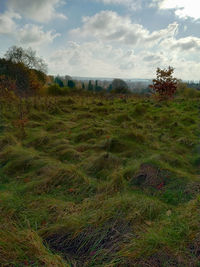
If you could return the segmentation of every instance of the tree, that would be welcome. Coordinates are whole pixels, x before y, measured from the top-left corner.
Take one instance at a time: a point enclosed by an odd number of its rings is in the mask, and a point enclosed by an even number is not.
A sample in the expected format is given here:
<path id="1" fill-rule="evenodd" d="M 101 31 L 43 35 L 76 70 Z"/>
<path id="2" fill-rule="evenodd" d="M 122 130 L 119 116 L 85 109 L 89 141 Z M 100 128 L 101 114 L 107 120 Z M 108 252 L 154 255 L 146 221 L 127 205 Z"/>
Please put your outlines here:
<path id="1" fill-rule="evenodd" d="M 129 92 L 128 86 L 126 82 L 124 80 L 120 79 L 114 79 L 112 83 L 112 92 L 117 93 L 124 94 Z"/>
<path id="2" fill-rule="evenodd" d="M 173 98 L 174 95 L 176 91 L 178 82 L 177 78 L 174 78 L 172 75 L 174 71 L 174 68 L 169 66 L 168 69 L 163 69 L 157 68 L 156 74 L 157 76 L 157 78 L 153 80 L 153 85 L 150 85 L 150 88 L 152 88 L 156 95 L 157 93 L 159 100 L 164 100 L 168 99 Z"/>
<path id="3" fill-rule="evenodd" d="M 91 81 L 92 80 L 89 80 L 88 89 L 89 91 L 93 91 L 94 89 L 94 87 Z"/>
<path id="4" fill-rule="evenodd" d="M 75 82 L 72 80 L 68 80 L 68 87 L 70 88 L 74 88 L 75 86 Z"/>
<path id="5" fill-rule="evenodd" d="M 17 93 L 19 93 L 21 95 L 25 93 L 25 92 L 29 94 L 30 92 L 30 78 L 31 80 L 30 74 L 31 70 L 26 67 L 23 63 L 13 63 L 12 61 L 4 59 L 0 59 L 0 75 L 4 75 L 7 77 L 8 77 L 14 81 L 16 81 L 16 85 Z"/>
<path id="6" fill-rule="evenodd" d="M 54 80 L 54 82 L 60 86 L 60 87 L 64 87 L 64 84 L 62 80 L 59 76 L 56 76 Z"/>
<path id="7" fill-rule="evenodd" d="M 65 87 L 66 86 L 68 86 L 68 81 L 73 79 L 72 78 L 72 77 L 68 75 L 65 75 L 64 80 Z"/>
<path id="8" fill-rule="evenodd" d="M 15 82 L 15 93 L 19 95 L 30 95 L 34 93 L 34 95 L 36 91 L 43 86 L 46 80 L 46 75 L 42 72 L 38 71 L 34 69 L 30 69 L 27 67 L 22 63 L 15 63 L 10 60 L 2 59 L 0 57 L 0 76 L 3 75 L 8 79 L 9 79 Z M 12 90 L 13 86 L 9 86 L 9 90 Z"/>
<path id="9" fill-rule="evenodd" d="M 94 86 L 95 92 L 99 92 L 103 90 L 103 88 L 102 87 L 98 85 L 98 80 L 96 80 L 95 83 L 95 88 Z"/>
<path id="10" fill-rule="evenodd" d="M 110 84 L 107 89 L 108 92 L 111 92 L 112 90 L 112 84 Z"/>
<path id="11" fill-rule="evenodd" d="M 40 58 L 36 56 L 36 51 L 32 50 L 32 48 L 24 49 L 21 47 L 13 46 L 8 49 L 8 50 L 5 54 L 5 59 L 8 60 L 12 61 L 14 63 L 22 63 L 27 67 L 30 69 L 35 69 L 42 72 L 47 73 L 47 66 L 45 62 Z"/>
<path id="12" fill-rule="evenodd" d="M 46 83 L 48 78 L 47 79 L 47 75 L 43 72 L 39 70 L 34 69 L 30 71 L 34 72 L 32 73 L 36 73 L 35 74 L 38 80 L 41 84 L 42 86 L 46 84 L 44 83 Z"/>
<path id="13" fill-rule="evenodd" d="M 98 86 L 98 80 L 96 80 L 95 83 L 95 91 Z"/>

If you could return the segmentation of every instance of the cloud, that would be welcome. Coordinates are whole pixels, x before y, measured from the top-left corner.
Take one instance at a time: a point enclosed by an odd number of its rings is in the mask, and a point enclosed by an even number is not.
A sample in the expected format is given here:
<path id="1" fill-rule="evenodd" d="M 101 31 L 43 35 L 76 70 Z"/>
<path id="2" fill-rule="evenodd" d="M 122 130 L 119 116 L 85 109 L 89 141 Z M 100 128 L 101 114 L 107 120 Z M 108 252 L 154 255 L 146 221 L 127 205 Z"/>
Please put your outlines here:
<path id="1" fill-rule="evenodd" d="M 132 9 L 135 10 L 141 9 L 143 0 L 98 0 L 96 1 L 103 2 L 105 4 L 110 4 L 123 5 L 127 6 Z"/>
<path id="2" fill-rule="evenodd" d="M 191 51 L 189 52 L 193 51 L 196 52 L 200 50 L 200 38 L 189 36 L 188 37 L 182 38 L 178 40 L 175 40 L 171 46 L 172 49 L 178 49 L 184 51 Z"/>
<path id="3" fill-rule="evenodd" d="M 91 42 L 80 43 L 72 42 L 68 42 L 65 48 L 54 52 L 49 60 L 49 67 L 54 74 L 59 73 L 65 75 L 67 70 L 68 74 L 76 76 L 88 76 L 115 77 L 122 77 L 123 75 L 127 75 L 127 71 L 133 70 L 134 64 L 135 56 L 134 52 L 130 50 L 126 50 L 119 48 L 115 48 L 111 45 L 107 45 L 102 42 L 96 41 Z"/>
<path id="4" fill-rule="evenodd" d="M 177 35 L 178 31 L 178 26 L 179 26 L 177 22 L 176 22 L 169 24 L 167 27 L 167 28 L 156 31 L 155 31 L 150 34 L 145 38 L 145 42 L 155 42 L 153 41 L 157 42 L 164 39 L 171 38 L 175 37 Z"/>
<path id="5" fill-rule="evenodd" d="M 13 34 L 13 32 L 15 32 L 17 26 L 16 25 L 15 21 L 13 20 L 18 19 L 20 19 L 21 18 L 19 14 L 11 12 L 5 12 L 4 14 L 0 14 L 0 34 Z"/>
<path id="6" fill-rule="evenodd" d="M 181 39 L 169 38 L 161 42 L 156 49 L 154 53 L 152 49 L 144 49 L 134 50 L 127 46 L 121 46 L 120 48 L 116 48 L 114 44 L 107 44 L 103 41 L 77 42 L 68 42 L 64 48 L 52 52 L 48 62 L 50 73 L 64 75 L 68 74 L 72 76 L 98 77 L 129 78 L 151 78 L 155 77 L 157 67 L 165 68 L 170 65 L 175 68 L 175 77 L 187 80 L 190 79 L 199 80 L 200 56 L 195 51 L 194 55 L 195 59 L 191 57 L 191 50 L 183 50 L 178 46 L 184 41 Z M 176 43 L 177 47 L 172 48 Z"/>
<path id="7" fill-rule="evenodd" d="M 19 14 L 7 11 L 3 14 L 0 14 L 0 35 L 8 35 L 10 36 L 17 42 L 24 45 L 39 45 L 51 43 L 56 37 L 60 36 L 60 34 L 59 33 L 55 33 L 53 30 L 49 31 L 44 31 L 42 26 L 40 26 L 32 24 L 27 24 L 21 28 L 20 25 L 15 22 L 16 19 L 21 19 L 21 17 Z"/>
<path id="8" fill-rule="evenodd" d="M 25 26 L 18 31 L 17 38 L 19 42 L 20 43 L 26 45 L 40 45 L 50 43 L 57 37 L 61 34 L 55 33 L 52 32 L 54 31 L 49 31 L 45 32 L 43 29 L 43 27 L 31 24 L 26 24 Z"/>
<path id="9" fill-rule="evenodd" d="M 71 33 L 73 37 L 85 37 L 94 38 L 102 41 L 113 42 L 120 44 L 135 46 L 138 45 L 145 44 L 149 46 L 154 45 L 164 38 L 175 35 L 177 31 L 178 27 L 178 23 L 173 23 L 163 30 L 155 31 L 151 33 L 145 28 L 141 24 L 137 24 L 133 23 L 129 17 L 125 17 L 119 16 L 116 12 L 110 11 L 102 11 L 91 17 L 83 17 L 83 27 L 72 30 Z"/>
<path id="10" fill-rule="evenodd" d="M 29 19 L 31 19 L 40 22 L 47 22 L 52 19 L 55 18 L 61 18 L 66 19 L 66 16 L 60 13 L 56 13 L 56 7 L 63 2 L 60 0 L 7 0 L 7 4 L 8 10 L 10 10 L 16 12 Z"/>
<path id="11" fill-rule="evenodd" d="M 74 42 L 69 42 L 65 48 L 54 52 L 49 62 L 51 71 L 55 74 L 57 73 L 66 74 L 66 69 L 70 75 L 79 76 L 103 77 L 152 78 L 156 71 L 157 67 L 164 68 L 170 65 L 175 67 L 175 74 L 177 78 L 190 79 L 192 73 L 192 79 L 199 79 L 200 56 L 198 52 L 200 47 L 200 38 L 189 36 L 182 38 L 178 38 L 178 32 L 179 24 L 175 22 L 162 29 L 151 32 L 141 24 L 133 23 L 129 16 L 122 17 L 114 11 L 102 11 L 92 16 L 83 17 L 82 21 L 82 25 L 78 28 L 71 30 L 71 38 Z"/>
<path id="12" fill-rule="evenodd" d="M 186 18 L 190 17 L 196 19 L 194 20 L 200 19 L 199 4 L 198 0 L 156 0 L 156 1 L 154 0 L 160 9 L 174 9 L 177 16 L 181 18 Z"/>
<path id="13" fill-rule="evenodd" d="M 51 73 L 55 74 L 59 73 L 62 75 L 68 74 L 74 76 L 106 77 L 131 78 L 152 78 L 157 67 L 160 66 L 169 66 L 169 55 L 163 55 L 159 52 L 154 53 L 150 52 L 144 50 L 140 52 L 136 52 L 128 47 L 117 48 L 112 45 L 105 44 L 105 42 L 93 41 L 91 42 L 78 43 L 76 42 L 68 42 L 65 48 L 58 50 L 53 52 L 48 62 Z"/>
<path id="14" fill-rule="evenodd" d="M 151 55 L 144 56 L 143 59 L 144 61 L 149 62 L 158 62 L 156 63 L 160 62 L 159 63 L 163 60 L 162 59 L 160 55 L 153 54 L 149 54 Z"/>

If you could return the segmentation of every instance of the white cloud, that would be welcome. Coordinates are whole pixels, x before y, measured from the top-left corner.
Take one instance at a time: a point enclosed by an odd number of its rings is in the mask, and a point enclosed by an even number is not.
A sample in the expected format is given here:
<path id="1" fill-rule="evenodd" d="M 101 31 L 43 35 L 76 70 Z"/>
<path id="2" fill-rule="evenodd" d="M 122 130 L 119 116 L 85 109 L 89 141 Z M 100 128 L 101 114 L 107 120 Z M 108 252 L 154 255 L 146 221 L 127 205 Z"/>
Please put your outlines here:
<path id="1" fill-rule="evenodd" d="M 79 76 L 107 77 L 142 78 L 152 78 L 155 74 L 156 68 L 159 67 L 163 68 L 172 65 L 175 69 L 175 77 L 185 79 L 199 79 L 200 56 L 199 52 L 200 48 L 200 38 L 189 36 L 182 38 L 178 38 L 178 23 L 169 24 L 166 28 L 151 32 L 142 25 L 133 23 L 129 17 L 123 17 L 112 11 L 102 11 L 91 17 L 84 17 L 82 21 L 82 26 L 71 31 L 71 35 L 73 42 L 68 43 L 66 47 L 61 50 L 54 52 L 49 63 L 50 69 L 52 73 L 66 74 L 66 70 L 70 75 Z"/>
<path id="2" fill-rule="evenodd" d="M 57 73 L 64 74 L 68 73 L 75 76 L 88 76 L 88 74 L 93 77 L 97 76 L 106 77 L 123 77 L 123 75 L 128 76 L 127 72 L 133 71 L 134 65 L 135 55 L 133 51 L 129 50 L 124 50 L 120 48 L 115 48 L 111 45 L 107 45 L 102 42 L 93 41 L 95 42 L 86 42 L 81 44 L 74 42 L 68 42 L 67 46 L 63 49 L 54 52 L 51 57 L 49 61 L 49 69 L 51 69 L 52 73 Z"/>
<path id="3" fill-rule="evenodd" d="M 16 24 L 14 20 L 15 19 L 19 19 L 21 18 L 20 15 L 12 12 L 5 12 L 4 14 L 0 14 L 0 34 L 13 34 L 14 31 L 15 33 L 16 28 Z"/>
<path id="4" fill-rule="evenodd" d="M 159 51 L 155 53 L 144 50 L 139 52 L 128 48 L 117 48 L 110 44 L 106 46 L 105 42 L 93 41 L 84 43 L 68 42 L 67 47 L 54 52 L 48 62 L 49 66 L 50 72 L 54 74 L 60 73 L 62 75 L 69 74 L 73 76 L 107 77 L 130 78 L 153 78 L 155 71 L 158 66 L 165 67 L 171 64 L 168 54 L 163 54 Z M 175 63 L 174 59 L 173 63 Z"/>
<path id="5" fill-rule="evenodd" d="M 175 9 L 175 14 L 180 17 L 183 18 L 191 17 L 195 19 L 200 19 L 199 5 L 199 1 L 197 0 L 156 0 L 157 3 L 159 8 L 162 9 Z"/>
<path id="6" fill-rule="evenodd" d="M 31 24 L 26 24 L 25 26 L 18 31 L 17 38 L 20 43 L 26 45 L 40 45 L 50 43 L 58 36 L 61 34 L 55 33 L 52 32 L 54 31 L 49 31 L 45 32 L 43 29 L 43 27 Z"/>
<path id="7" fill-rule="evenodd" d="M 177 31 L 178 27 L 178 23 L 173 23 L 169 25 L 166 29 L 155 31 L 151 33 L 140 24 L 133 23 L 129 17 L 125 17 L 119 16 L 116 12 L 110 11 L 102 11 L 91 17 L 83 17 L 83 27 L 72 30 L 71 33 L 73 37 L 85 37 L 94 38 L 102 41 L 113 42 L 120 44 L 130 45 L 132 46 L 143 45 L 145 44 L 149 46 L 157 44 L 161 40 L 167 37 L 170 37 L 175 35 Z"/>
<path id="8" fill-rule="evenodd" d="M 50 20 L 51 19 L 58 17 L 66 19 L 66 18 L 67 17 L 62 14 L 56 12 L 56 7 L 63 2 L 60 0 L 7 0 L 7 6 L 9 10 L 16 12 L 30 19 L 40 22 L 46 22 Z"/>
<path id="9" fill-rule="evenodd" d="M 181 44 L 186 42 L 187 39 L 178 39 L 170 37 L 167 39 L 162 41 L 158 46 L 154 52 L 152 49 L 144 49 L 142 45 L 140 50 L 136 49 L 134 50 L 129 47 L 121 46 L 120 48 L 116 48 L 112 43 L 108 44 L 102 41 L 93 41 L 80 43 L 74 42 L 68 42 L 65 48 L 53 52 L 48 62 L 50 73 L 63 75 L 68 74 L 75 76 L 105 77 L 132 78 L 152 78 L 155 76 L 157 67 L 163 68 L 170 65 L 175 67 L 175 77 L 183 79 L 192 79 L 197 80 L 199 79 L 200 57 L 196 52 L 193 53 L 194 58 L 191 57 L 191 50 L 186 50 L 184 46 L 182 50 Z"/>

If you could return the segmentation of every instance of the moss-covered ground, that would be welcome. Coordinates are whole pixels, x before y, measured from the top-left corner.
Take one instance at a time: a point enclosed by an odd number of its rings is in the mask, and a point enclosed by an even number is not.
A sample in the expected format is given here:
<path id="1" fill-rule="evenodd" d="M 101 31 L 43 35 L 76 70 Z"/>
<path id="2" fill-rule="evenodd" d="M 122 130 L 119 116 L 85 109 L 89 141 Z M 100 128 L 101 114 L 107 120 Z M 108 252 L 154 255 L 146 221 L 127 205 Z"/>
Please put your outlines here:
<path id="1" fill-rule="evenodd" d="M 31 98 L 20 101 L 1 101 L 0 147 L 0 266 L 32 266 L 36 267 L 49 266 L 81 266 L 104 266 L 108 267 L 127 266 L 147 267 L 200 266 L 200 126 L 200 99 L 185 99 L 180 97 L 168 102 L 159 103 L 150 98 L 131 97 L 127 99 L 72 95 L 67 97 L 54 97 Z"/>

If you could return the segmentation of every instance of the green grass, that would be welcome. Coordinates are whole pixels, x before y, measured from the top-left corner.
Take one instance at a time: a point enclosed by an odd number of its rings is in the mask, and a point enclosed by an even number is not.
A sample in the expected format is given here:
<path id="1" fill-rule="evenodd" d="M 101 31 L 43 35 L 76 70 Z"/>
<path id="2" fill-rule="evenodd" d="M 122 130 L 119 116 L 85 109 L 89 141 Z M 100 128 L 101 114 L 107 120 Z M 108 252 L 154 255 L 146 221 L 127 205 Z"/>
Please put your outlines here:
<path id="1" fill-rule="evenodd" d="M 126 102 L 118 98 L 111 100 L 99 96 L 75 95 L 66 97 L 42 97 L 23 100 L 21 106 L 16 102 L 11 103 L 1 102 L 0 145 L 0 266 L 75 266 L 105 266 L 109 267 L 126 266 L 199 266 L 200 222 L 200 160 L 199 141 L 200 133 L 199 98 L 177 98 L 169 102 L 158 103 L 149 98 L 130 97 Z M 21 113 L 27 119 L 24 127 L 19 126 Z"/>

